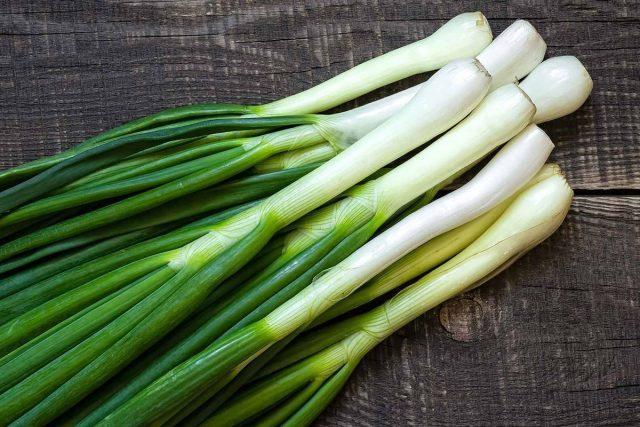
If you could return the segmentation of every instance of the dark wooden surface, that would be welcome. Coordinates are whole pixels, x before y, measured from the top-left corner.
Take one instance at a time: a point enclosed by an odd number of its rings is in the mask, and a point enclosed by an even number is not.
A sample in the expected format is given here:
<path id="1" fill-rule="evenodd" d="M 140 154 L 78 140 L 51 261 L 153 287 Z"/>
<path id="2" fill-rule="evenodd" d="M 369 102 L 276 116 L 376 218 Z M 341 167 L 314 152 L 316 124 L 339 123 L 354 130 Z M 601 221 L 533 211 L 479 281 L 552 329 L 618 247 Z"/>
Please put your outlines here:
<path id="1" fill-rule="evenodd" d="M 520 1 L 516 2 L 375 0 L 255 1 L 238 0 L 196 1 L 48 1 L 0 0 L 0 167 L 7 167 L 66 148 L 102 129 L 165 107 L 208 100 L 259 103 L 301 90 L 369 58 L 428 35 L 444 21 L 462 11 L 481 10 L 487 16 L 496 35 L 516 18 L 530 19 L 548 43 L 548 55 L 576 54 L 594 77 L 594 92 L 583 108 L 571 116 L 544 126 L 558 146 L 552 158 L 561 164 L 577 194 L 569 217 L 557 234 L 489 284 L 424 315 L 369 354 L 339 398 L 316 424 L 323 426 L 416 425 L 479 425 L 640 424 L 640 110 L 640 3 L 629 1 Z M 417 76 L 353 102 L 352 106 L 421 81 Z"/>

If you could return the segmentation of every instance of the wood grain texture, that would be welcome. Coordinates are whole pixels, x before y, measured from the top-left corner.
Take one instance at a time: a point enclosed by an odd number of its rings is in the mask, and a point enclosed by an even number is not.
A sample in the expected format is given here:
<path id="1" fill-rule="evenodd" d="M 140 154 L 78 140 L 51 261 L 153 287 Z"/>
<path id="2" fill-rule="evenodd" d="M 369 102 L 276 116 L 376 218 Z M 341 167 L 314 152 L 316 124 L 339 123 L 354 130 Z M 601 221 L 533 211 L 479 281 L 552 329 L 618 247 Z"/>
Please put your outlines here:
<path id="1" fill-rule="evenodd" d="M 568 220 L 552 238 L 484 287 L 449 302 L 412 323 L 371 353 L 363 362 L 344 392 L 318 422 L 319 426 L 626 424 L 640 423 L 640 259 L 638 252 L 640 191 L 640 4 L 636 1 L 482 1 L 364 0 L 250 1 L 246 0 L 60 1 L 0 0 L 0 167 L 6 167 L 61 150 L 113 125 L 171 106 L 208 101 L 260 103 L 303 90 L 365 60 L 428 35 L 449 18 L 464 11 L 483 10 L 496 35 L 516 18 L 529 19 L 549 43 L 548 56 L 572 54 L 582 60 L 594 79 L 594 92 L 583 108 L 571 116 L 543 126 L 558 145 L 552 157 L 562 166 L 578 195 Z M 343 107 L 352 107 L 420 82 L 425 78 L 419 75 L 370 94 Z"/>

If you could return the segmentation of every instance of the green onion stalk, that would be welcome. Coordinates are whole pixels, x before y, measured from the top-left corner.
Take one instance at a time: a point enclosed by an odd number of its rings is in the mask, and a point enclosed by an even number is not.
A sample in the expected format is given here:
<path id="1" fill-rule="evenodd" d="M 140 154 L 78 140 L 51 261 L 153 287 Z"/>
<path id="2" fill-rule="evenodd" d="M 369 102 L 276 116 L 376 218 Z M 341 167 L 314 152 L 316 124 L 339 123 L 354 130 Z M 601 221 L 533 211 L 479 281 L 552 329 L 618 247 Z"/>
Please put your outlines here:
<path id="1" fill-rule="evenodd" d="M 227 149 L 221 148 L 219 143 L 206 144 L 164 157 L 98 180 L 93 181 L 41 199 L 16 209 L 0 218 L 0 227 L 7 229 L 15 225 L 31 221 L 76 207 L 103 201 L 116 200 L 116 207 L 110 206 L 103 208 L 101 212 L 115 211 L 123 202 L 120 198 L 145 191 L 142 195 L 138 195 L 124 201 L 130 204 L 134 200 L 155 194 L 158 199 L 167 188 L 190 182 L 191 187 L 187 189 L 180 188 L 176 196 L 169 196 L 159 199 L 161 203 L 166 203 L 174 198 L 218 183 L 250 168 L 257 163 L 278 153 L 309 147 L 325 142 L 325 138 L 314 123 L 325 120 L 321 115 L 313 118 L 313 124 L 277 131 L 258 136 L 223 141 Z M 154 207 L 160 203 L 155 199 L 147 206 Z M 346 114 L 358 114 L 360 110 L 356 109 Z M 124 216 L 120 212 L 119 219 Z"/>
<path id="2" fill-rule="evenodd" d="M 407 105 L 382 124 L 326 163 L 262 202 L 211 227 L 205 235 L 178 249 L 155 255 L 120 274 L 122 286 L 132 285 L 120 294 L 100 305 L 28 349 L 34 354 L 52 344 L 60 345 L 60 337 L 68 342 L 87 335 L 67 351 L 33 371 L 34 367 L 26 351 L 2 366 L 2 374 L 11 373 L 19 382 L 6 381 L 4 394 L 0 395 L 0 422 L 32 425 L 49 422 L 102 384 L 186 318 L 225 279 L 239 270 L 261 250 L 277 232 L 391 162 L 451 127 L 463 118 L 482 100 L 489 88 L 491 77 L 477 60 L 458 60 L 450 63 L 434 74 Z"/>
<path id="3" fill-rule="evenodd" d="M 379 227 L 431 185 L 439 187 L 452 177 L 522 130 L 533 116 L 534 109 L 529 100 L 514 85 L 510 85 L 484 101 L 471 116 L 440 140 L 411 161 L 376 181 L 349 192 L 348 197 L 316 214 L 299 225 L 298 230 L 291 235 L 282 255 L 262 273 L 234 291 L 231 295 L 201 311 L 198 315 L 132 365 L 93 397 L 91 403 L 84 402 L 85 410 L 74 417 L 86 416 L 88 408 L 98 408 L 82 422 L 88 425 L 101 418 L 156 378 L 206 346 L 210 341 L 262 317 L 294 295 L 310 283 L 314 276 L 337 263 L 371 237 Z M 516 22 L 491 44 L 491 53 L 483 56 L 500 75 L 523 75 L 531 71 L 541 60 L 546 46 L 532 26 L 525 26 L 528 36 L 523 38 Z M 393 107 L 408 99 L 407 93 L 415 93 L 417 87 L 396 95 L 398 102 L 386 104 Z M 444 167 L 440 170 L 429 168 L 431 155 Z M 444 151 L 449 153 L 449 162 L 439 158 Z M 503 72 L 500 67 L 510 68 L 510 72 Z M 471 145 L 467 140 L 478 137 Z M 412 186 L 406 186 L 406 181 L 412 181 Z M 496 60 L 495 56 L 508 59 Z"/>
<path id="4" fill-rule="evenodd" d="M 240 138 L 236 137 L 222 138 L 222 134 L 214 134 L 198 139 L 188 146 L 181 147 L 179 152 L 165 150 L 159 153 L 153 153 L 118 163 L 110 168 L 106 168 L 64 187 L 53 194 L 59 194 L 73 190 L 94 188 L 107 183 L 121 182 L 129 178 L 139 176 L 145 173 L 157 171 L 163 168 L 176 165 L 191 160 L 196 159 L 207 153 L 211 148 L 207 146 L 213 137 L 224 139 L 226 144 L 238 146 L 238 141 L 245 137 Z M 324 142 L 304 148 L 295 149 L 274 155 L 257 164 L 243 175 L 261 174 L 295 168 L 313 163 L 321 163 L 336 155 L 340 151 L 349 144 L 349 141 L 341 141 L 339 137 L 331 137 L 331 128 L 324 136 L 331 142 Z M 371 103 L 357 109 L 342 113 L 342 115 L 357 114 L 369 110 L 370 114 L 375 105 Z M 391 101 L 392 97 L 386 97 L 387 101 L 380 101 L 375 108 L 382 108 L 381 104 Z M 389 116 L 379 113 L 378 125 Z M 321 122 L 328 120 L 327 116 L 317 115 L 316 119 Z M 262 135 L 263 140 L 267 137 Z M 248 135 L 252 137 L 257 135 Z"/>
<path id="5" fill-rule="evenodd" d="M 71 420 L 72 424 L 91 425 L 94 419 L 100 419 L 155 379 L 203 348 L 214 339 L 263 316 L 308 285 L 315 275 L 339 262 L 351 252 L 366 242 L 385 220 L 385 212 L 372 212 L 373 207 L 365 207 L 354 202 L 353 195 L 347 199 L 325 208 L 305 219 L 295 229 L 284 237 L 284 243 L 273 260 L 242 283 L 224 283 L 224 287 L 230 289 L 229 293 L 212 295 L 204 301 L 197 313 L 145 354 L 137 359 L 114 379 L 81 404 L 82 410 L 73 414 L 75 418 L 82 418 L 81 422 Z M 372 221 L 377 215 L 380 220 Z"/>
<path id="6" fill-rule="evenodd" d="M 397 260 L 432 238 L 461 225 L 485 213 L 515 192 L 536 174 L 543 165 L 553 146 L 549 139 L 539 128 L 533 126 L 527 128 L 512 141 L 468 184 L 416 211 L 354 252 L 341 262 L 315 279 L 313 283 L 263 318 L 226 335 L 155 381 L 102 420 L 101 425 L 120 425 L 125 422 L 139 425 L 154 421 L 163 421 L 190 398 L 211 387 L 216 388 L 224 385 L 232 374 L 273 345 L 306 326 L 336 302 L 355 291 L 363 284 Z"/>
<path id="7" fill-rule="evenodd" d="M 341 124 L 353 122 L 354 117 L 359 118 L 358 122 L 360 131 L 369 128 L 383 117 L 388 117 L 388 111 L 396 111 L 395 104 L 405 102 L 403 94 L 401 97 L 396 96 L 372 103 L 347 113 L 342 113 L 332 117 L 331 122 L 324 127 L 325 132 L 331 124 L 331 129 L 340 129 Z M 7 313 L 0 318 L 6 323 L 13 315 L 23 312 L 25 308 L 33 307 L 43 300 L 53 297 L 51 286 L 41 284 L 32 289 L 28 289 L 21 293 L 11 296 L 0 303 L 0 314 Z M 180 213 L 194 210 L 184 208 L 192 206 L 196 208 L 209 210 L 213 207 L 211 203 L 202 203 L 202 199 L 207 200 L 211 197 L 200 192 L 177 200 L 181 206 Z M 25 280 L 24 274 L 18 274 L 8 279 L 4 287 L 6 296 L 11 292 L 15 293 L 18 287 L 25 287 L 34 280 Z M 62 246 L 75 244 L 79 241 L 85 244 L 93 238 L 102 234 L 98 228 L 98 233 L 85 233 L 69 242 L 69 239 L 62 241 Z M 137 223 L 154 223 L 152 214 L 152 218 L 147 217 L 122 222 L 127 231 L 132 231 Z M 213 201 L 220 200 L 220 196 L 224 195 L 220 188 L 215 188 L 211 191 L 207 190 L 205 192 L 213 194 Z M 349 135 L 343 135 L 341 141 L 351 141 L 355 134 L 355 127 L 351 126 Z M 170 216 L 173 211 L 172 204 L 166 209 L 160 209 L 163 217 Z M 102 227 L 109 234 L 117 232 L 120 227 L 116 226 Z M 57 288 L 63 291 L 73 285 L 74 281 L 64 280 L 66 288 Z M 25 273 L 31 278 L 37 275 L 37 269 Z M 53 244 L 53 248 L 44 252 L 54 252 L 59 249 Z M 56 283 L 60 283 L 59 277 L 51 279 Z M 114 268 L 113 263 L 109 263 L 105 268 Z M 104 271 L 104 269 L 99 270 L 92 266 L 91 271 Z M 17 339 L 17 334 L 13 333 L 14 339 Z M 356 116 L 352 115 L 353 111 L 357 112 Z M 121 258 L 125 260 L 132 260 L 129 258 Z"/>
<path id="8" fill-rule="evenodd" d="M 256 203 L 231 208 L 174 231 L 108 254 L 39 282 L 36 286 L 29 287 L 2 300 L 2 315 L 4 319 L 10 319 L 1 326 L 0 355 L 4 355 L 35 337 L 41 332 L 93 302 L 126 285 L 131 275 L 135 278 L 154 271 L 165 263 L 161 261 L 163 257 L 169 257 L 183 246 L 190 243 L 207 234 L 213 226 L 249 208 Z M 42 358 L 54 355 L 56 351 L 52 350 L 42 354 Z M 7 300 L 21 307 L 13 309 Z M 29 311 L 32 304 L 36 304 L 35 308 Z"/>
<path id="9" fill-rule="evenodd" d="M 258 200 L 242 204 L 236 204 L 248 196 L 272 191 L 274 186 L 280 187 L 313 169 L 312 165 L 308 168 L 304 167 L 268 174 L 263 177 L 252 177 L 222 187 L 204 201 L 196 197 L 191 200 L 180 200 L 183 205 L 178 214 L 170 208 L 144 218 L 152 223 L 159 222 L 160 226 L 152 226 L 127 233 L 70 253 L 61 257 L 5 278 L 0 293 L 4 298 L 0 299 L 0 324 L 6 324 L 0 333 L 3 337 L 0 353 L 4 352 L 68 315 L 72 311 L 87 304 L 111 291 L 111 287 L 97 284 L 105 283 L 103 273 L 112 272 L 114 286 L 119 286 L 118 276 L 121 267 L 167 250 L 175 249 L 206 234 L 214 224 L 259 202 Z M 236 206 L 203 217 L 168 233 L 183 216 L 226 206 L 230 204 Z M 91 242 L 96 235 L 88 234 L 66 244 Z M 19 316 L 12 328 L 7 322 Z M 131 228 L 137 222 L 127 222 L 124 226 Z M 81 284 L 83 288 L 76 292 L 71 292 Z M 149 240 L 143 239 L 157 234 L 162 234 Z M 268 175 L 278 175 L 264 180 Z M 163 224 L 171 219 L 168 225 Z"/>
<path id="10" fill-rule="evenodd" d="M 308 328 L 313 327 L 349 310 L 367 303 L 433 267 L 445 261 L 468 245 L 473 239 L 486 229 L 505 208 L 513 196 L 492 210 L 470 223 L 437 237 L 404 257 L 370 282 L 329 309 L 310 324 Z M 295 333 L 272 346 L 240 371 L 236 377 L 235 372 L 219 384 L 231 382 L 220 391 L 216 386 L 201 393 L 163 423 L 167 425 L 185 424 L 198 425 L 247 382 L 253 381 L 256 375 L 265 375 L 265 365 L 277 356 L 276 361 L 269 364 L 269 369 L 279 366 L 280 362 L 288 360 L 289 347 L 294 347 L 296 354 L 305 354 L 305 339 L 298 340 L 293 345 L 289 345 L 290 341 L 297 337 Z M 538 173 L 536 180 L 549 175 L 554 169 L 546 166 L 543 172 Z M 280 356 L 283 347 L 288 349 Z M 325 337 L 319 337 L 320 342 Z"/>
<path id="11" fill-rule="evenodd" d="M 333 116 L 323 124 L 324 134 L 339 135 L 341 141 L 352 141 L 357 135 L 354 130 L 370 127 L 373 122 L 380 121 L 379 117 L 397 109 L 398 105 L 405 104 L 418 88 L 416 87 L 361 108 L 355 110 L 358 114 L 344 113 Z M 528 64 L 529 70 L 535 65 L 544 52 L 544 42 L 533 44 L 528 41 L 518 44 L 520 37 L 517 32 L 513 32 L 510 26 L 491 46 L 492 55 L 484 55 L 485 61 L 511 68 L 511 72 L 505 74 L 497 65 L 493 65 L 494 70 L 502 74 L 517 75 L 526 72 L 521 63 Z M 530 31 L 536 36 L 528 38 L 532 40 L 540 40 L 539 36 L 531 26 Z M 492 59 L 492 56 L 509 58 L 509 61 Z M 513 57 L 522 59 L 516 62 Z M 480 116 L 475 121 L 481 120 Z M 34 299 L 30 294 L 29 298 Z"/>
<path id="12" fill-rule="evenodd" d="M 310 217 L 293 236 L 291 246 L 277 262 L 259 276 L 248 282 L 224 300 L 207 308 L 152 352 L 133 365 L 91 402 L 92 407 L 111 396 L 88 420 L 89 424 L 131 397 L 131 393 L 201 349 L 213 340 L 262 317 L 305 287 L 318 273 L 340 261 L 334 257 L 318 258 L 337 251 L 329 251 L 339 243 L 328 238 L 342 228 L 341 224 L 352 224 L 357 215 L 362 215 L 362 201 L 367 199 L 362 192 L 367 191 L 376 195 L 368 200 L 376 200 L 380 209 L 391 205 L 378 189 L 373 191 L 368 187 L 353 191 L 358 203 L 346 199 Z M 432 185 L 436 188 L 446 182 L 444 174 L 437 179 L 428 174 L 434 172 L 429 161 L 439 147 L 446 147 L 454 158 L 447 163 L 451 171 L 470 165 L 523 129 L 534 118 L 528 97 L 517 92 L 516 86 L 512 84 L 503 86 L 487 97 L 470 116 L 410 161 L 368 185 L 375 186 L 394 178 L 394 174 L 419 163 L 423 169 L 419 172 L 411 172 L 411 182 L 418 188 L 427 188 Z M 541 99 L 552 87 L 556 102 L 567 106 L 560 107 L 550 102 L 542 102 L 539 117 L 550 120 L 573 111 L 583 104 L 590 91 L 591 80 L 578 60 L 563 57 L 547 61 L 533 72 L 526 82 L 530 98 Z M 394 198 L 405 203 L 415 195 L 409 190 L 413 187 L 403 182 L 402 187 L 388 191 Z M 202 393 L 189 403 L 192 408 L 208 398 L 206 393 Z M 573 76 L 574 85 L 566 84 L 566 76 Z M 358 229 L 353 235 L 361 236 L 362 230 Z M 367 240 L 375 230 L 371 230 L 366 235 Z M 357 294 L 360 298 L 368 292 L 364 289 L 362 294 Z M 332 265 L 321 261 L 329 259 Z M 391 215 L 385 215 L 385 222 Z M 501 39 L 501 34 L 494 43 Z"/>
<path id="13" fill-rule="evenodd" d="M 360 289 L 334 305 L 311 323 L 310 327 L 315 327 L 347 312 L 370 302 L 443 262 L 463 249 L 492 223 L 496 216 L 500 214 L 511 201 L 508 200 L 476 220 L 453 231 L 440 236 L 417 249 Z M 538 107 L 534 119 L 535 123 L 543 123 L 574 112 L 582 105 L 592 90 L 592 81 L 588 73 L 576 57 L 570 56 L 549 58 L 538 66 L 520 85 Z M 316 333 L 308 333 L 308 341 L 302 338 L 294 345 L 289 347 L 272 366 L 285 366 L 289 354 L 303 355 L 313 341 L 322 340 Z M 546 166 L 529 185 L 536 183 L 548 177 L 561 174 L 558 165 L 551 164 Z M 259 366 L 260 375 L 264 375 L 266 371 Z M 217 396 L 216 402 L 224 401 Z M 277 353 L 271 350 L 267 353 Z M 264 354 L 260 359 L 266 359 Z"/>
<path id="14" fill-rule="evenodd" d="M 573 193 L 561 175 L 553 175 L 523 191 L 515 199 L 488 229 L 461 252 L 447 262 L 374 309 L 317 331 L 318 335 L 327 338 L 331 335 L 338 339 L 327 339 L 326 343 L 306 342 L 316 348 L 311 355 L 295 363 L 285 364 L 278 370 L 244 390 L 200 426 L 235 425 L 250 419 L 253 425 L 268 426 L 274 425 L 295 426 L 308 426 L 337 394 L 364 355 L 392 333 L 427 311 L 458 294 L 479 286 L 498 274 L 553 233 L 560 225 L 567 214 Z"/>
<path id="15" fill-rule="evenodd" d="M 36 201 L 42 196 L 102 168 L 107 167 L 140 151 L 171 140 L 201 137 L 214 132 L 247 129 L 276 128 L 286 126 L 314 123 L 313 115 L 235 118 L 215 118 L 179 125 L 163 127 L 126 135 L 107 141 L 100 145 L 89 149 L 64 160 L 21 183 L 0 192 L 0 212 L 9 212 L 32 201 Z M 235 158 L 229 156 L 228 150 L 208 156 L 207 160 L 214 163 L 220 157 L 225 158 L 227 162 Z M 228 148 L 226 144 L 211 144 L 217 150 Z M 153 176 L 152 182 L 162 182 L 164 175 L 161 177 Z M 184 172 L 171 170 L 172 177 Z"/>
<path id="16" fill-rule="evenodd" d="M 263 116 L 302 115 L 324 111 L 388 84 L 413 75 L 437 69 L 456 59 L 474 56 L 491 42 L 492 34 L 486 18 L 479 12 L 461 14 L 451 19 L 429 37 L 367 61 L 314 87 L 297 94 L 264 105 L 206 104 L 186 106 L 166 110 L 122 125 L 87 140 L 75 147 L 57 155 L 34 161 L 0 173 L 0 187 L 9 190 L 16 187 L 70 159 L 100 146 L 112 144 L 114 140 L 133 135 L 143 135 L 147 132 L 167 125 L 181 127 L 181 123 L 202 120 L 233 120 L 245 116 Z M 21 194 L 20 203 L 37 193 L 45 194 L 31 187 L 37 183 L 41 183 L 43 179 L 37 179 L 20 189 L 29 188 L 30 192 Z M 10 205 L 0 192 L 0 212 Z M 20 194 L 14 190 L 6 194 Z M 247 129 L 241 124 L 237 129 Z M 155 144 L 166 142 L 157 140 Z"/>

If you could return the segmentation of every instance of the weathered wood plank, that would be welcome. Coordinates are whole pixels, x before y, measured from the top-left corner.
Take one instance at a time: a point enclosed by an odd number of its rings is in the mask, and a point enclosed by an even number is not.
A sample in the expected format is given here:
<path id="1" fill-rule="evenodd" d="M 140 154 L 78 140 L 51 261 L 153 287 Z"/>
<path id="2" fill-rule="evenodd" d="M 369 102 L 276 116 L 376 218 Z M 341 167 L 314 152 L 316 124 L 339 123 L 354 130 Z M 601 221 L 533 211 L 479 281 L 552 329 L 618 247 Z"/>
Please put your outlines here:
<path id="1" fill-rule="evenodd" d="M 577 190 L 615 190 L 622 194 L 640 188 L 640 108 L 637 101 L 640 90 L 640 4 L 636 1 L 574 1 L 458 2 L 322 0 L 290 1 L 205 0 L 84 2 L 3 0 L 0 4 L 0 168 L 64 149 L 98 131 L 166 107 L 210 100 L 259 103 L 304 89 L 369 58 L 428 35 L 449 17 L 467 10 L 483 10 L 497 34 L 516 18 L 530 19 L 549 43 L 549 55 L 575 54 L 591 72 L 596 86 L 590 101 L 576 114 L 545 126 L 557 145 L 554 155 Z M 330 426 L 483 424 L 500 425 L 639 423 L 640 404 L 639 221 L 640 197 L 578 196 L 566 224 L 551 239 L 486 286 L 443 305 L 402 330 L 368 356 L 342 395 L 317 424 Z M 421 81 L 417 76 L 348 104 L 354 106 Z"/>
<path id="2" fill-rule="evenodd" d="M 574 54 L 583 60 L 595 80 L 594 94 L 585 107 L 574 115 L 545 126 L 558 145 L 553 157 L 563 165 L 573 186 L 579 189 L 640 189 L 640 141 L 638 136 L 640 79 L 638 61 L 639 14 L 634 2 L 561 3 L 536 1 L 487 3 L 470 1 L 450 3 L 331 1 L 281 2 L 234 1 L 230 2 L 189 1 L 183 2 L 150 1 L 140 2 L 27 2 L 6 0 L 0 16 L 0 65 L 0 167 L 7 167 L 65 148 L 105 128 L 168 106 L 211 100 L 259 103 L 302 90 L 376 55 L 428 35 L 447 18 L 465 10 L 481 9 L 490 19 L 496 35 L 516 17 L 530 18 L 549 43 L 549 55 Z M 413 78 L 361 99 L 360 103 L 418 82 L 421 78 Z"/>
<path id="3" fill-rule="evenodd" d="M 450 301 L 413 322 L 367 356 L 341 395 L 317 424 L 325 426 L 463 425 L 592 425 L 604 423 L 637 424 L 640 420 L 640 255 L 640 197 L 577 197 L 566 222 L 554 236 L 520 260 L 511 268 L 484 286 Z"/>

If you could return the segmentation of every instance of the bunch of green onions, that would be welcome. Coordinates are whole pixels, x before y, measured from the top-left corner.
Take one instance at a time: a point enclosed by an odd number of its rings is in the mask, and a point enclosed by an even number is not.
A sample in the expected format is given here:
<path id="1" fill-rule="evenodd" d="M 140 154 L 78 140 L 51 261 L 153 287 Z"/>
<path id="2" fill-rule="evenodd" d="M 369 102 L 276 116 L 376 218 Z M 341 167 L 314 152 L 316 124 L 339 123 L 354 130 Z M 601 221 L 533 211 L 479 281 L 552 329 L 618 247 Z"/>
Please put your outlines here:
<path id="1" fill-rule="evenodd" d="M 559 226 L 568 211 L 572 192 L 562 177 L 555 171 L 548 178 L 536 177 L 526 188 L 471 222 L 440 236 L 447 239 L 459 239 L 472 241 L 461 251 L 452 247 L 443 239 L 435 239 L 418 248 L 422 254 L 431 255 L 426 260 L 404 257 L 364 288 L 374 292 L 389 291 L 388 287 L 403 284 L 394 275 L 401 269 L 405 278 L 412 279 L 447 259 L 438 254 L 442 249 L 459 253 L 378 306 L 363 314 L 353 315 L 323 327 L 310 330 L 295 340 L 274 360 L 264 366 L 255 380 L 235 395 L 225 406 L 221 407 L 222 399 L 213 399 L 197 412 L 191 415 L 187 424 L 233 426 L 249 420 L 255 425 L 274 425 L 301 426 L 310 424 L 338 392 L 366 353 L 390 334 L 425 311 L 460 293 L 480 285 L 513 263 L 518 258 L 547 237 Z"/>
<path id="2" fill-rule="evenodd" d="M 233 291 L 216 301 L 211 298 L 197 314 L 152 350 L 135 362 L 91 400 L 92 415 L 86 420 L 95 421 L 126 401 L 156 378 L 206 346 L 211 341 L 264 316 L 307 286 L 318 273 L 342 260 L 344 254 L 359 246 L 411 200 L 415 199 L 423 189 L 431 186 L 435 190 L 455 175 L 456 166 L 461 170 L 516 134 L 528 124 L 533 117 L 534 109 L 527 97 L 514 85 L 508 84 L 486 97 L 473 113 L 426 149 L 382 177 L 349 191 L 347 197 L 314 213 L 299 223 L 295 230 L 288 234 L 286 243 L 275 260 L 240 287 L 232 280 Z M 539 99 L 543 93 L 532 87 L 557 88 L 556 92 L 567 96 L 559 98 L 569 105 L 585 94 L 574 94 L 562 91 L 558 72 L 549 72 L 561 69 L 580 78 L 583 68 L 578 62 L 568 57 L 546 61 L 526 80 L 532 96 Z M 450 156 L 438 164 L 432 161 L 443 154 Z M 378 218 L 377 223 L 366 222 L 370 218 Z M 433 197 L 435 191 L 430 191 L 428 196 Z"/>
<path id="3" fill-rule="evenodd" d="M 370 348 L 418 314 L 493 274 L 550 234 L 563 219 L 572 195 L 555 167 L 542 167 L 553 145 L 536 124 L 574 112 L 590 94 L 592 82 L 575 57 L 556 57 L 541 63 L 547 46 L 529 22 L 517 21 L 492 42 L 487 22 L 479 12 L 456 16 L 428 38 L 371 60 L 302 93 L 260 106 L 213 104 L 177 108 L 126 124 L 93 138 L 68 151 L 0 173 L 0 352 L 0 424 L 41 425 L 56 421 L 77 425 L 190 424 L 225 425 L 260 419 L 260 424 L 307 424 L 317 416 Z M 327 115 L 317 113 L 403 77 L 441 68 L 425 83 L 349 111 Z M 319 325 L 381 296 L 444 263 L 379 309 L 318 329 Z M 505 142 L 510 141 L 468 184 L 435 200 L 437 193 Z M 516 225 L 513 216 L 539 203 L 549 205 Z M 429 141 L 429 145 L 388 170 L 387 166 Z"/>
<path id="4" fill-rule="evenodd" d="M 533 125 L 526 129 L 517 137 L 469 184 L 415 212 L 366 244 L 318 278 L 313 283 L 263 318 L 228 334 L 167 373 L 105 418 L 102 422 L 112 425 L 149 422 L 173 413 L 176 406 L 184 405 L 188 396 L 195 396 L 204 389 L 220 388 L 235 377 L 234 366 L 249 362 L 263 351 L 306 325 L 335 302 L 350 294 L 361 285 L 395 261 L 431 238 L 458 226 L 484 213 L 503 200 L 524 184 L 542 167 L 553 146 L 546 135 Z M 142 413 L 154 418 L 140 418 Z"/>
<path id="5" fill-rule="evenodd" d="M 278 231 L 328 201 L 388 163 L 445 130 L 468 114 L 485 95 L 491 78 L 476 60 L 458 60 L 450 63 L 437 72 L 412 100 L 397 113 L 337 156 L 284 189 L 253 206 L 206 228 L 200 237 L 185 245 L 124 266 L 72 291 L 94 293 L 108 288 L 110 293 L 94 307 L 78 313 L 59 329 L 12 358 L 11 379 L 4 378 L 5 388 L 11 387 L 0 397 L 3 413 L 13 418 L 31 407 L 21 418 L 27 423 L 51 414 L 57 415 L 109 378 L 187 317 L 222 281 L 237 271 L 260 251 Z M 7 334 L 14 336 L 23 327 L 30 329 L 30 321 L 17 318 L 5 324 Z M 445 92 L 457 92 L 455 98 L 441 96 Z M 425 101 L 441 98 L 439 103 Z M 51 375 L 43 381 L 44 373 Z"/>

